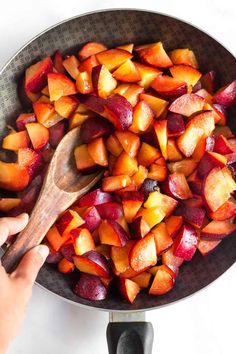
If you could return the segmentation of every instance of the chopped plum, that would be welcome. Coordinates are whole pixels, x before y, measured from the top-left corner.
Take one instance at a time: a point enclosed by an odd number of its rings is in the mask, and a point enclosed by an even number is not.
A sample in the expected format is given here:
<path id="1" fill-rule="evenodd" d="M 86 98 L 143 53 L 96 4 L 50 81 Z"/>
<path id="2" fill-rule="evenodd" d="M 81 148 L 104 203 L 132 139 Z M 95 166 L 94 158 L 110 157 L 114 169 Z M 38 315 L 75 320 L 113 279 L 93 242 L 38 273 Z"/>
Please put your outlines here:
<path id="1" fill-rule="evenodd" d="M 80 136 L 81 140 L 85 143 L 89 143 L 91 141 L 96 138 L 103 137 L 107 137 L 112 133 L 113 129 L 112 124 L 107 120 L 101 117 L 92 117 L 87 119 L 84 123 L 82 123 L 80 130 Z"/>
<path id="2" fill-rule="evenodd" d="M 104 300 L 106 298 L 107 294 L 107 290 L 105 286 L 103 284 L 100 278 L 97 276 L 92 275 L 88 274 L 84 274 L 82 273 L 79 280 L 76 284 L 74 288 L 74 293 L 80 297 L 81 297 L 87 300 L 92 301 Z"/>
<path id="3" fill-rule="evenodd" d="M 190 261 L 194 255 L 196 251 L 198 242 L 197 234 L 193 226 L 192 226 L 188 224 L 184 224 L 181 228 L 175 240 L 173 247 L 173 254 L 178 257 L 179 257 L 187 261 Z"/>

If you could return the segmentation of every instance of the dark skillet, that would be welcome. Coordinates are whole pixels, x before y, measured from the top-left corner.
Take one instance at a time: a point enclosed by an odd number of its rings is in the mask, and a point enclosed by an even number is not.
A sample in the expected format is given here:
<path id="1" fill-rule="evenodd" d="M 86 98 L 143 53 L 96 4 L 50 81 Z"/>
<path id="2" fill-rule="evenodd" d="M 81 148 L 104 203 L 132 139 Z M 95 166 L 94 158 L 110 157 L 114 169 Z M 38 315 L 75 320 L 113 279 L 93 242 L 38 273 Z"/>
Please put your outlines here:
<path id="1" fill-rule="evenodd" d="M 58 48 L 62 48 L 64 53 L 71 53 L 75 51 L 83 44 L 88 41 L 99 41 L 104 43 L 109 47 L 132 42 L 136 44 L 147 43 L 162 41 L 168 50 L 176 48 L 191 48 L 197 56 L 202 73 L 212 69 L 218 73 L 221 86 L 236 78 L 236 61 L 232 54 L 216 41 L 206 34 L 192 26 L 177 19 L 151 12 L 135 10 L 110 10 L 87 14 L 66 21 L 46 31 L 34 39 L 18 52 L 8 63 L 3 70 L 0 77 L 0 139 L 6 134 L 6 125 L 15 122 L 16 115 L 23 111 L 17 95 L 17 83 L 24 70 L 32 63 L 43 57 L 53 54 Z M 236 261 L 236 238 L 232 234 L 210 255 L 203 257 L 197 252 L 192 261 L 183 265 L 173 291 L 163 296 L 151 296 L 144 292 L 141 293 L 132 305 L 122 300 L 120 296 L 114 292 L 110 293 L 106 300 L 98 302 L 93 302 L 82 299 L 73 294 L 72 288 L 74 276 L 69 277 L 59 274 L 53 266 L 45 265 L 38 277 L 37 282 L 42 286 L 52 292 L 81 306 L 91 307 L 120 313 L 111 317 L 115 322 L 123 319 L 127 321 L 130 317 L 125 316 L 124 312 L 144 311 L 168 304 L 184 298 L 207 286 L 227 270 Z M 139 322 L 130 324 L 132 330 L 127 331 L 125 336 L 121 338 L 117 351 L 114 349 L 121 333 L 127 328 L 128 324 L 110 324 L 108 328 L 109 353 L 151 353 L 152 329 L 150 324 Z M 236 130 L 236 110 L 230 112 L 228 123 L 232 130 Z M 0 190 L 0 197 L 9 194 Z M 133 320 L 140 320 L 137 316 Z"/>

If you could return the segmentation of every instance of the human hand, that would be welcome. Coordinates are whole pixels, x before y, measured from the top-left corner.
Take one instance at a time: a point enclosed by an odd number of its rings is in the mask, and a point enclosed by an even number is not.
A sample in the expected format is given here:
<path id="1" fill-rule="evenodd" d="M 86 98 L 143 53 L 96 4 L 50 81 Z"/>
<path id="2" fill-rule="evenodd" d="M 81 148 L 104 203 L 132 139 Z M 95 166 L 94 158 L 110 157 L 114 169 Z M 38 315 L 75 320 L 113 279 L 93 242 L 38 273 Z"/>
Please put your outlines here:
<path id="1" fill-rule="evenodd" d="M 25 315 L 27 305 L 32 293 L 32 288 L 37 275 L 47 256 L 49 251 L 46 245 L 40 245 L 29 251 L 23 258 L 15 271 L 11 274 L 7 274 L 0 262 L 0 354 L 5 353 L 7 347 L 13 338 L 19 331 Z M 17 233 L 24 229 L 28 222 L 28 214 L 22 214 L 17 217 L 1 218 L 0 221 L 0 246 L 6 241 L 8 237 Z"/>

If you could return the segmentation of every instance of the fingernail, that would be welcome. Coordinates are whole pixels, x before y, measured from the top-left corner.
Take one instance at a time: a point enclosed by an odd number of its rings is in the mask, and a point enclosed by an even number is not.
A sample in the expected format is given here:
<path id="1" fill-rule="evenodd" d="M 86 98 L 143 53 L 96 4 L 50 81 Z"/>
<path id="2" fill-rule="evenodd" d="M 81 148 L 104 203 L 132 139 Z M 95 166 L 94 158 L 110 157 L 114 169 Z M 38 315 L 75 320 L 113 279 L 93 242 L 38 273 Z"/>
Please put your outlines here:
<path id="1" fill-rule="evenodd" d="M 44 260 L 46 259 L 49 253 L 49 248 L 45 245 L 40 245 L 36 247 L 35 248 L 35 249 L 40 255 L 43 259 Z"/>
<path id="2" fill-rule="evenodd" d="M 23 213 L 17 216 L 19 218 L 25 218 L 29 219 L 29 215 L 27 213 Z"/>

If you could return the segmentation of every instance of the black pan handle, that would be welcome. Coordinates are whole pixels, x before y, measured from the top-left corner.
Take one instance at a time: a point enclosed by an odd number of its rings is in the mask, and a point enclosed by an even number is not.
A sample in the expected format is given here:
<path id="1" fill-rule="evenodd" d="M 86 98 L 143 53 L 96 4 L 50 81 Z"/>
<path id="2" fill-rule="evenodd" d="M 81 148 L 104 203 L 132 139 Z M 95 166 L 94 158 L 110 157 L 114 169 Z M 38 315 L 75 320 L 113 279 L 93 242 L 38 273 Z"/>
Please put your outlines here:
<path id="1" fill-rule="evenodd" d="M 154 334 L 153 327 L 150 322 L 109 322 L 107 329 L 107 340 L 108 344 L 109 354 L 152 354 L 152 350 Z"/>

